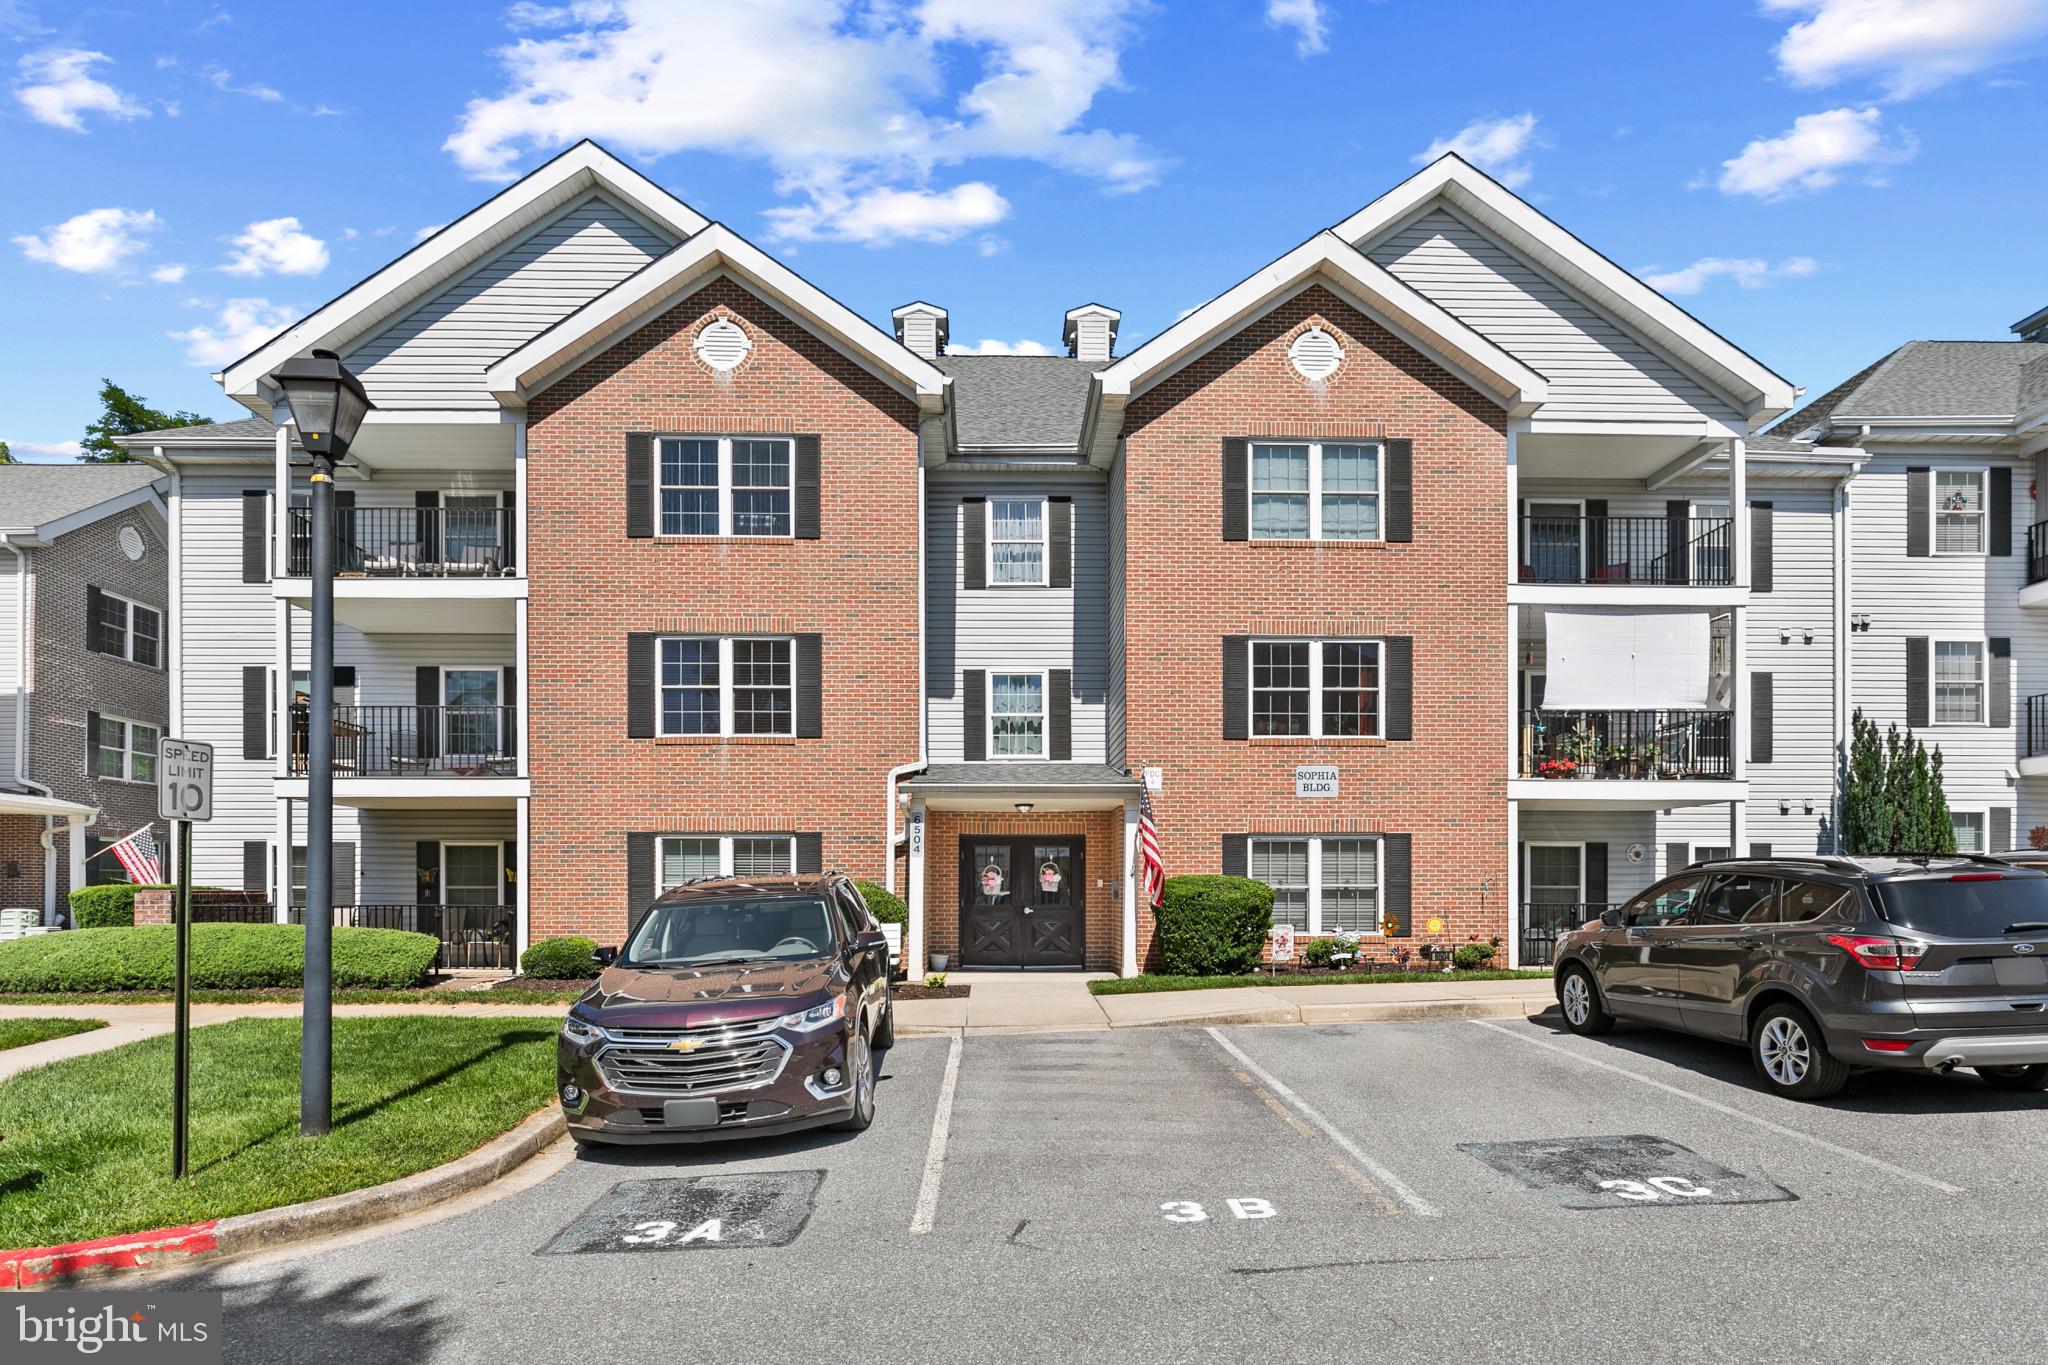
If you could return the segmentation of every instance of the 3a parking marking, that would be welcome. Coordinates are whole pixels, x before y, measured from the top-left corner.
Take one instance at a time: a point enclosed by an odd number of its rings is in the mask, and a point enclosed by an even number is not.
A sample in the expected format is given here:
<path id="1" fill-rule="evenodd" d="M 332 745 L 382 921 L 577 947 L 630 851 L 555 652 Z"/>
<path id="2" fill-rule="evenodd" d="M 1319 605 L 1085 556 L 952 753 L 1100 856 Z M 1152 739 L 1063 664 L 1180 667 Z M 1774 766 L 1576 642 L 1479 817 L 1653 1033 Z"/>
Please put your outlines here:
<path id="1" fill-rule="evenodd" d="M 627 1180 L 617 1184 L 540 1249 L 540 1254 L 622 1253 L 787 1246 L 806 1226 L 825 1175 L 821 1169 Z"/>

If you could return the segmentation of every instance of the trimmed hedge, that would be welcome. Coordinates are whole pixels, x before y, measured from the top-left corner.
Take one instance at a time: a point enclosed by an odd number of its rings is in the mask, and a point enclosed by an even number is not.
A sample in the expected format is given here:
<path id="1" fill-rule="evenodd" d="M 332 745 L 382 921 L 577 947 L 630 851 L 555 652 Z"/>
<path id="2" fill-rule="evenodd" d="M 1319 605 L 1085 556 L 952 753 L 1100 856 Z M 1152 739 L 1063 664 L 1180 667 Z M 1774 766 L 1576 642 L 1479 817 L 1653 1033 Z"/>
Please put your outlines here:
<path id="1" fill-rule="evenodd" d="M 545 980 L 577 980 L 595 978 L 602 970 L 592 957 L 598 946 L 593 940 L 578 936 L 562 936 L 535 941 L 521 956 L 519 962 L 522 976 Z"/>
<path id="2" fill-rule="evenodd" d="M 124 883 L 110 883 L 83 887 L 70 891 L 68 898 L 73 929 L 128 927 L 134 924 L 134 898 L 137 891 L 144 889 L 164 889 L 160 887 L 140 887 Z"/>
<path id="3" fill-rule="evenodd" d="M 166 991 L 174 988 L 174 930 L 167 924 L 65 931 L 0 943 L 0 993 L 48 993 Z M 223 990 L 303 987 L 305 933 L 300 925 L 201 924 L 192 926 L 192 984 L 195 989 Z M 335 989 L 409 988 L 425 984 L 440 946 L 434 936 L 395 930 L 336 927 L 332 937 L 332 979 Z"/>
<path id="4" fill-rule="evenodd" d="M 860 880 L 856 885 L 863 897 L 870 912 L 878 922 L 885 924 L 903 924 L 907 922 L 908 913 L 906 901 L 877 884 Z"/>
<path id="5" fill-rule="evenodd" d="M 1187 875 L 1167 878 L 1157 916 L 1157 939 L 1164 972 L 1171 975 L 1242 975 L 1258 969 L 1272 924 L 1273 892 L 1268 885 L 1245 878 L 1216 875 Z"/>

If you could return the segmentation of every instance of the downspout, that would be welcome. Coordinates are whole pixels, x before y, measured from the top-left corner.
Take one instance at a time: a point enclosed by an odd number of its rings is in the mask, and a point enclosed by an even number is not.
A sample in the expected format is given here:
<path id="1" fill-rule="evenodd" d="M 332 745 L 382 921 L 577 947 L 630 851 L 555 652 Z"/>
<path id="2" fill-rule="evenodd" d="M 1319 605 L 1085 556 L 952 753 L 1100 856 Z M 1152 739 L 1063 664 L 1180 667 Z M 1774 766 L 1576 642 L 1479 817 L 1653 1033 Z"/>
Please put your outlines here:
<path id="1" fill-rule="evenodd" d="M 1849 490 L 1850 475 L 1843 476 L 1832 491 L 1835 538 L 1834 686 L 1835 706 L 1834 722 L 1835 742 L 1831 775 L 1831 816 L 1834 845 L 1832 852 L 1842 852 L 1843 795 L 1849 754 L 1849 731 L 1854 699 L 1850 696 L 1851 554 L 1853 544 Z"/>
<path id="2" fill-rule="evenodd" d="M 927 652 L 927 606 L 929 590 L 926 561 L 926 468 L 920 441 L 916 496 L 917 592 L 917 679 L 918 759 L 912 762 L 898 765 L 888 771 L 886 786 L 885 890 L 895 894 L 894 871 L 897 846 L 906 838 L 906 832 L 897 828 L 898 784 L 901 778 L 924 769 L 927 765 L 928 746 L 926 688 Z"/>

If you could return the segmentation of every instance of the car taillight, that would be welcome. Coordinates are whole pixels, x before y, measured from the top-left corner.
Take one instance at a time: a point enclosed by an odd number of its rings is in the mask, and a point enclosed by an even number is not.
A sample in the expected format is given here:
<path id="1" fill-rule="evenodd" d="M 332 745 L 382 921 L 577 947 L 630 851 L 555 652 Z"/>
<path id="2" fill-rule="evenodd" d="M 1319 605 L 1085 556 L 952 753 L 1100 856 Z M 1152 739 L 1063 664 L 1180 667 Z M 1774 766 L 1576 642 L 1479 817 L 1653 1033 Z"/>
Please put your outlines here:
<path id="1" fill-rule="evenodd" d="M 1915 969 L 1925 953 L 1927 945 L 1915 941 L 1876 936 L 1829 934 L 1826 940 L 1847 951 L 1854 960 L 1867 969 L 1911 971 Z"/>
<path id="2" fill-rule="evenodd" d="M 1910 1040 L 1900 1039 L 1864 1038 L 1863 1044 L 1867 1050 L 1878 1053 L 1902 1054 L 1908 1051 L 1912 1045 Z"/>
<path id="3" fill-rule="evenodd" d="M 1955 874 L 1947 879 L 1952 882 L 1972 882 L 2005 880 L 2003 873 L 1977 873 Z"/>

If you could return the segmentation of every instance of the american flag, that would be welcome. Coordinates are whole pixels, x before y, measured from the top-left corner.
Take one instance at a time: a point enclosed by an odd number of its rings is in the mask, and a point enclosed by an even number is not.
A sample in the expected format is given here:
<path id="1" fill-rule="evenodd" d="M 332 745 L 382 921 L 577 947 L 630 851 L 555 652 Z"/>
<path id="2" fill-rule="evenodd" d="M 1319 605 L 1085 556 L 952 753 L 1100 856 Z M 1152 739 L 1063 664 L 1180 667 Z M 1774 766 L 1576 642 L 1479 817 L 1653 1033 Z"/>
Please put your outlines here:
<path id="1" fill-rule="evenodd" d="M 1141 789 L 1141 807 L 1137 835 L 1140 881 L 1148 904 L 1156 909 L 1163 901 L 1163 884 L 1165 877 L 1157 830 L 1147 789 Z"/>
<path id="2" fill-rule="evenodd" d="M 135 885 L 161 885 L 164 881 L 158 846 L 150 826 L 144 827 L 101 852 L 111 852 Z"/>

